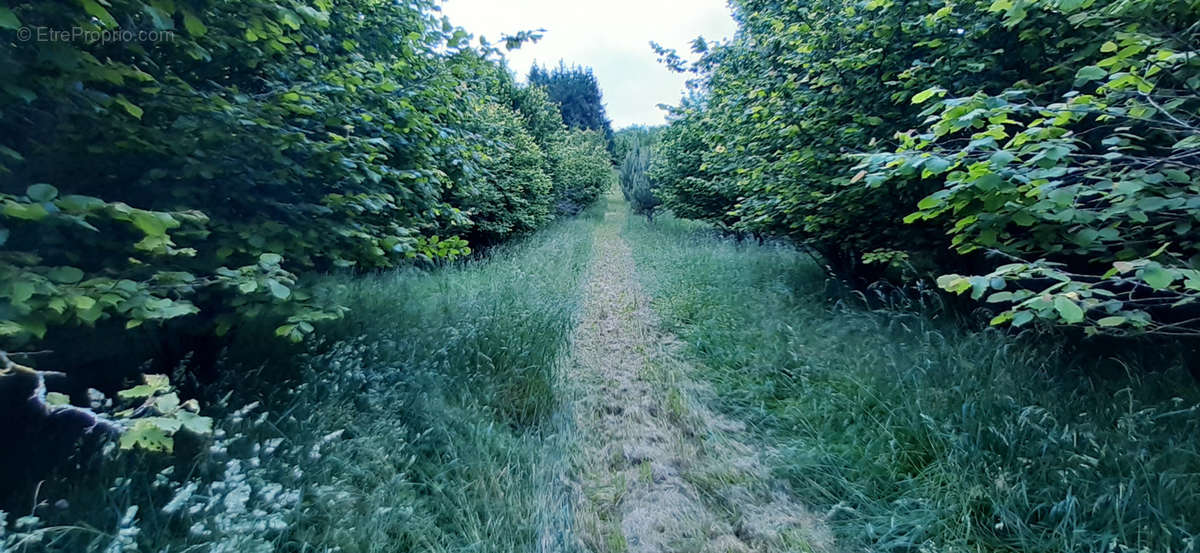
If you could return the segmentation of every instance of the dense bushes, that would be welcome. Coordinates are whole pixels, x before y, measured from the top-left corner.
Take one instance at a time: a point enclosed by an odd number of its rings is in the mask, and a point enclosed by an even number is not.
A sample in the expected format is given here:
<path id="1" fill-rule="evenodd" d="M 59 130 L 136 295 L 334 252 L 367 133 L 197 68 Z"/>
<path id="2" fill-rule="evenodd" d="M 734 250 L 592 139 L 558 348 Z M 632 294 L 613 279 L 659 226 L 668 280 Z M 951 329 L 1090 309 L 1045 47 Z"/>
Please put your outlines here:
<path id="1" fill-rule="evenodd" d="M 596 200 L 612 183 L 612 167 L 603 134 L 599 131 L 581 130 L 571 130 L 558 133 L 550 143 L 550 169 L 554 184 L 554 200 L 560 213 L 575 214 Z"/>
<path id="2" fill-rule="evenodd" d="M 504 106 L 489 103 L 482 106 L 467 127 L 477 134 L 484 151 L 479 158 L 475 173 L 479 183 L 454 191 L 461 195 L 455 203 L 468 213 L 472 223 L 468 231 L 471 242 L 494 243 L 513 235 L 526 233 L 538 228 L 550 218 L 551 183 L 542 151 L 523 127 L 517 114 Z"/>
<path id="3" fill-rule="evenodd" d="M 726 230 L 731 230 L 737 219 L 731 211 L 736 204 L 738 193 L 736 183 L 726 179 L 709 178 L 709 170 L 703 159 L 710 149 L 715 153 L 724 153 L 724 146 L 709 147 L 706 143 L 707 136 L 704 130 L 708 113 L 694 105 L 685 105 L 675 113 L 671 124 L 663 130 L 659 146 L 660 155 L 656 156 L 648 174 L 657 184 L 657 196 L 676 216 L 708 222 Z"/>
<path id="4" fill-rule="evenodd" d="M 641 128 L 635 127 L 623 130 L 618 134 L 616 142 L 620 145 L 618 150 L 623 152 L 619 173 L 623 196 L 635 213 L 645 215 L 650 221 L 661 202 L 656 193 L 657 185 L 649 176 L 649 170 L 655 156 L 660 128 Z"/>
<path id="5" fill-rule="evenodd" d="M 305 275 L 340 268 L 381 269 L 421 260 L 451 259 L 471 253 L 468 244 L 489 244 L 537 228 L 551 218 L 550 206 L 562 195 L 584 204 L 607 174 L 579 175 L 599 165 L 593 150 L 568 146 L 545 152 L 548 142 L 573 144 L 586 139 L 565 133 L 559 112 L 543 92 L 515 85 L 490 48 L 470 49 L 467 34 L 436 16 L 433 1 L 396 3 L 373 0 L 221 2 L 116 0 L 75 4 L 23 2 L 0 9 L 0 100 L 0 276 L 0 348 L 11 350 L 42 339 L 57 327 L 95 324 L 132 326 L 173 319 L 220 334 L 250 318 L 274 320 L 280 334 L 299 340 L 318 320 L 340 317 L 343 307 L 310 289 Z M 145 40 L 44 40 L 37 37 L 66 29 L 97 33 L 128 32 Z M 571 183 L 550 183 L 556 173 L 570 173 Z"/>
<path id="6" fill-rule="evenodd" d="M 1195 189 L 1200 68 L 1197 6 L 1192 2 L 940 1 L 872 0 L 868 2 L 743 0 L 735 3 L 740 30 L 733 40 L 711 47 L 700 40 L 696 98 L 677 109 L 656 169 L 665 204 L 681 216 L 711 220 L 738 229 L 787 236 L 819 252 L 834 272 L 871 281 L 889 275 L 889 268 L 904 267 L 909 274 L 948 275 L 939 281 L 946 289 L 965 293 L 1005 306 L 995 323 L 1025 324 L 1036 317 L 1059 323 L 1087 323 L 1090 331 L 1192 333 L 1196 330 L 1191 304 L 1200 292 L 1194 224 L 1199 190 Z"/>

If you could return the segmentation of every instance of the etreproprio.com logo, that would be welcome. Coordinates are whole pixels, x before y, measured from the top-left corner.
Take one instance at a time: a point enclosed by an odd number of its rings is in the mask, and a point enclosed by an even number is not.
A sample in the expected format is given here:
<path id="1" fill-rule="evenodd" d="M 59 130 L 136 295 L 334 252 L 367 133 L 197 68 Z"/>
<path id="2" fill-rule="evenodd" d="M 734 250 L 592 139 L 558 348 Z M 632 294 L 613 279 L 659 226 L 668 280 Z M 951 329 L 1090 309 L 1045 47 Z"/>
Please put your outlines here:
<path id="1" fill-rule="evenodd" d="M 81 42 L 89 44 L 102 44 L 126 42 L 162 42 L 174 40 L 174 31 L 168 30 L 144 30 L 100 29 L 77 27 L 60 29 L 41 26 L 22 26 L 17 31 L 17 39 L 22 42 Z"/>

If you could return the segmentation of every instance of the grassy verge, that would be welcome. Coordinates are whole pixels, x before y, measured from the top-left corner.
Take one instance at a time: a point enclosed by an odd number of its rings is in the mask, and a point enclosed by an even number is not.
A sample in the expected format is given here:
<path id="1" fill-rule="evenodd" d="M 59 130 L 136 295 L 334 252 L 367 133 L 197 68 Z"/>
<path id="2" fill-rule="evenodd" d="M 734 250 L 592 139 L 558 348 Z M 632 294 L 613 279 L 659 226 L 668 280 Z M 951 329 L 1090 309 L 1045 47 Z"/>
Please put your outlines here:
<path id="1" fill-rule="evenodd" d="M 307 355 L 268 359 L 231 351 L 224 363 L 230 395 L 205 406 L 218 416 L 215 440 L 182 453 L 174 465 L 162 457 L 124 456 L 62 473 L 45 485 L 30 518 L 0 543 L 16 551 L 312 552 L 441 551 L 503 552 L 570 549 L 571 511 L 563 476 L 568 467 L 569 407 L 556 393 L 559 360 L 577 313 L 580 286 L 599 212 L 595 208 L 581 216 L 555 225 L 524 241 L 495 250 L 488 259 L 428 273 L 413 271 L 338 280 L 352 314 L 322 332 L 326 342 Z"/>
<path id="2" fill-rule="evenodd" d="M 1179 367 L 1137 366 L 1137 349 L 1104 360 L 1032 338 L 963 330 L 950 322 L 912 313 L 862 310 L 827 300 L 823 275 L 809 260 L 787 247 L 733 243 L 698 225 L 666 218 L 651 225 L 632 217 L 623 232 L 664 324 L 684 341 L 701 374 L 716 389 L 718 409 L 742 419 L 761 441 L 773 471 L 814 507 L 822 508 L 846 550 L 863 547 L 876 551 L 1196 551 L 1200 545 L 1200 389 Z M 1116 376 L 1097 369 L 1103 365 L 1127 367 Z"/>

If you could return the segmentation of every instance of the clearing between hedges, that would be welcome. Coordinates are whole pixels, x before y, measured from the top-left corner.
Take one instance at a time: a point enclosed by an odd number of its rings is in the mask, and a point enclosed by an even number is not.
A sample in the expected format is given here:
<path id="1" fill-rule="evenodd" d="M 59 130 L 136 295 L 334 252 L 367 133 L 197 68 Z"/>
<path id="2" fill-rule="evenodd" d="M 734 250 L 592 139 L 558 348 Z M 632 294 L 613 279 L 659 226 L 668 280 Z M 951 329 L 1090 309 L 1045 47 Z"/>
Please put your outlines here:
<path id="1" fill-rule="evenodd" d="M 583 313 L 574 333 L 566 387 L 574 398 L 578 448 L 575 455 L 577 533 L 589 551 L 655 553 L 676 551 L 717 553 L 833 550 L 831 539 L 823 524 L 792 498 L 785 484 L 772 481 L 758 451 L 749 447 L 742 437 L 745 427 L 706 408 L 704 398 L 711 394 L 704 385 L 692 379 L 690 367 L 677 356 L 678 340 L 659 329 L 649 298 L 639 286 L 630 247 L 619 234 L 627 212 L 623 204 L 610 196 L 603 223 L 598 227 L 584 293 Z"/>

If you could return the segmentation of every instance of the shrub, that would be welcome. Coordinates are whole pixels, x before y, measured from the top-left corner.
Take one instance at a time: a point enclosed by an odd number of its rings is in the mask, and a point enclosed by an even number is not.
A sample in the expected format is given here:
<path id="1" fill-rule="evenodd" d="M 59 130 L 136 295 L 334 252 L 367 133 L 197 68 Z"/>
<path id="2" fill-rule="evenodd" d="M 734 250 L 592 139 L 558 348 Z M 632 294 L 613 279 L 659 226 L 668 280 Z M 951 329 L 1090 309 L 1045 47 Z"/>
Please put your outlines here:
<path id="1" fill-rule="evenodd" d="M 199 1 L 182 3 L 116 0 L 73 4 L 21 2 L 0 10 L 0 37 L 14 44 L 0 53 L 0 265 L 0 348 L 12 350 L 46 338 L 47 329 L 81 325 L 135 326 L 172 320 L 194 333 L 224 334 L 254 318 L 275 322 L 281 335 L 298 341 L 320 321 L 342 316 L 342 307 L 309 289 L 309 275 L 341 268 L 372 270 L 469 255 L 464 235 L 492 243 L 537 227 L 548 219 L 544 214 L 547 162 L 524 156 L 529 139 L 547 140 L 562 128 L 545 94 L 517 87 L 490 47 L 469 48 L 466 32 L 444 23 L 431 0 L 398 4 L 368 0 L 310 3 L 291 0 L 238 2 Z M 170 40 L 150 42 L 13 40 L 17 28 L 170 33 Z M 520 105 L 520 119 L 483 104 Z M 527 202 L 509 220 L 499 214 Z M 469 74 L 473 87 L 459 87 Z"/>
<path id="2" fill-rule="evenodd" d="M 657 185 L 657 197 L 662 201 L 662 205 L 678 217 L 708 222 L 729 231 L 738 219 L 732 213 L 737 203 L 738 194 L 736 186 L 727 180 L 711 178 L 709 167 L 702 161 L 707 150 L 719 151 L 722 146 L 711 147 L 707 143 L 708 137 L 703 127 L 706 112 L 693 105 L 686 105 L 675 110 L 671 123 L 662 131 L 658 149 L 659 155 L 654 157 L 648 175 Z"/>
<path id="3" fill-rule="evenodd" d="M 466 182 L 455 188 L 452 201 L 471 221 L 469 235 L 470 241 L 484 244 L 494 244 L 508 237 L 525 234 L 537 229 L 551 218 L 552 184 L 545 171 L 545 157 L 528 132 L 524 128 L 518 115 L 507 107 L 490 102 L 481 107 L 478 114 L 471 121 L 467 129 L 476 132 L 481 151 L 473 172 L 477 182 Z"/>
<path id="4" fill-rule="evenodd" d="M 1054 323 L 1083 324 L 1087 333 L 1198 335 L 1200 315 L 1200 245 L 1195 228 L 1200 207 L 1200 118 L 1196 115 L 1200 102 L 1200 61 L 1184 53 L 1195 48 L 1195 36 L 1186 34 L 1200 12 L 1183 2 L 1134 2 L 1092 6 L 1056 5 L 1025 12 L 1004 11 L 1003 26 L 1028 34 L 1030 29 L 1055 28 L 1064 39 L 1059 55 L 1065 61 L 1048 82 L 1013 82 L 1002 93 L 953 89 L 970 95 L 936 101 L 923 113 L 929 116 L 926 132 L 902 134 L 898 151 L 871 157 L 876 178 L 904 181 L 920 175 L 941 185 L 938 190 L 920 201 L 908 221 L 935 219 L 953 223 L 951 245 L 960 252 L 992 251 L 992 260 L 973 276 L 945 275 L 938 280 L 944 289 L 1006 307 L 992 322 L 1021 326 L 1037 318 Z M 948 92 L 937 87 L 914 96 L 914 104 Z"/>
<path id="5" fill-rule="evenodd" d="M 559 213 L 575 214 L 592 203 L 611 186 L 613 169 L 603 135 L 596 131 L 574 130 L 560 133 L 554 137 L 550 147 L 551 165 L 554 184 L 554 200 Z"/>
<path id="6" fill-rule="evenodd" d="M 836 2 L 735 1 L 741 32 L 732 40 L 712 46 L 697 40 L 696 93 L 676 112 L 654 171 L 666 206 L 681 216 L 712 221 L 730 228 L 785 236 L 821 254 L 831 271 L 867 284 L 888 275 L 887 266 L 901 261 L 921 277 L 941 277 L 942 287 L 1002 305 L 994 322 L 1086 324 L 1089 332 L 1195 334 L 1200 318 L 1192 306 L 1200 287 L 1194 236 L 1197 83 L 1200 61 L 1194 56 L 1196 4 L 1180 0 L 1161 2 L 898 1 L 874 0 L 861 5 Z M 659 48 L 665 60 L 678 67 L 678 55 Z"/>
<path id="7" fill-rule="evenodd" d="M 657 132 L 635 130 L 620 167 L 620 180 L 623 195 L 635 213 L 646 215 L 648 220 L 652 220 L 655 211 L 661 203 L 656 194 L 656 183 L 649 178 L 648 171 L 653 161 Z"/>

